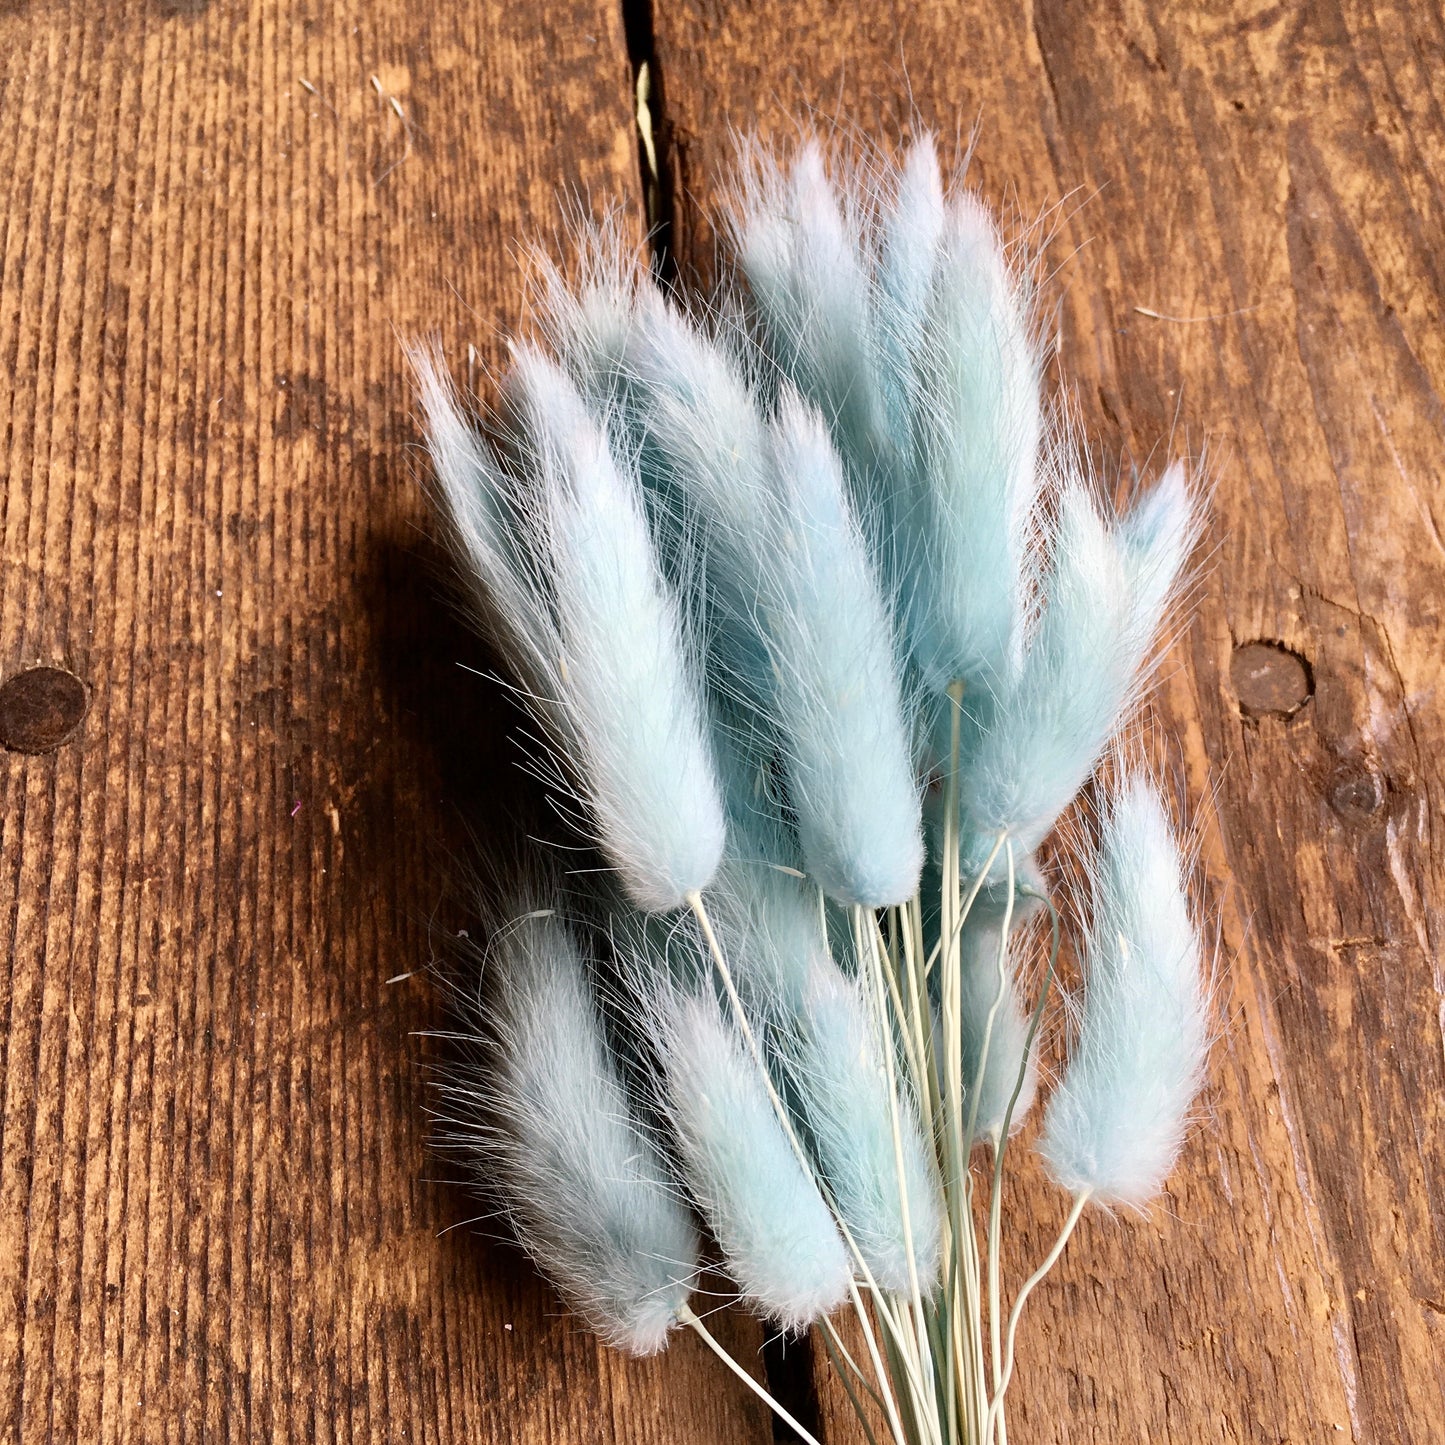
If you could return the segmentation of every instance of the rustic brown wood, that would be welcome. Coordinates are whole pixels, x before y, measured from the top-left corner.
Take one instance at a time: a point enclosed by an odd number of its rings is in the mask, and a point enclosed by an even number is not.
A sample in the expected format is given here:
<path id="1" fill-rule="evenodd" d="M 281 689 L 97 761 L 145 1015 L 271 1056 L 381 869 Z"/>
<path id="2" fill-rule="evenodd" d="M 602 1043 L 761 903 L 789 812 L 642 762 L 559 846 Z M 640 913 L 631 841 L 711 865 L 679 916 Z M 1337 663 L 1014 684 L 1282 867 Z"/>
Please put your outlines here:
<path id="1" fill-rule="evenodd" d="M 566 1321 L 526 1267 L 474 1237 L 458 1194 L 425 1181 L 423 1048 L 408 1036 L 438 1016 L 418 978 L 434 935 L 466 922 L 445 899 L 446 853 L 503 782 L 505 718 L 453 663 L 479 659 L 424 584 L 407 387 L 392 329 L 440 328 L 459 375 L 491 358 L 521 289 L 514 241 L 557 226 L 559 186 L 640 205 L 622 14 L 603 3 L 327 6 L 116 0 L 86 7 L 17 0 L 0 8 L 0 688 L 37 663 L 80 679 L 88 712 L 67 742 L 61 708 L 25 711 L 49 751 L 0 755 L 0 1439 L 765 1440 L 767 1422 L 691 1343 L 643 1366 L 603 1353 Z M 1027 1318 L 1013 1416 L 1014 1439 L 1426 1441 L 1437 1437 L 1445 1387 L 1440 762 L 1442 153 L 1445 26 L 1428 6 L 1162 6 L 927 0 L 896 8 L 670 2 L 652 17 L 675 243 L 686 261 L 704 262 L 728 122 L 790 134 L 800 113 L 896 135 L 921 118 L 952 137 L 982 118 L 972 178 L 1027 217 L 1057 205 L 1061 358 L 1101 457 L 1148 458 L 1171 433 L 1210 451 L 1220 486 L 1199 620 L 1178 646 L 1156 711 L 1178 738 L 1229 968 L 1230 1029 L 1217 1054 L 1212 1114 L 1150 1222 L 1091 1218 Z M 1063 1207 L 1030 1172 L 1010 1197 L 1014 1280 L 1055 1229 Z M 826 1438 L 850 1436 L 837 1393 L 819 1375 Z"/>
<path id="2" fill-rule="evenodd" d="M 445 902 L 448 854 L 463 845 L 457 812 L 499 789 L 507 758 L 492 690 L 454 665 L 481 659 L 436 603 L 425 572 L 409 393 L 396 334 L 439 327 L 460 376 L 472 341 L 485 360 L 519 304 L 518 239 L 556 231 L 561 187 L 641 208 L 628 59 L 618 5 L 566 0 L 551 4 L 180 0 L 12 1 L 0 14 L 0 680 L 42 662 L 84 682 L 90 709 L 76 738 L 46 753 L 0 755 L 0 1441 L 705 1441 L 771 1439 L 766 1416 L 693 1340 L 644 1365 L 604 1352 L 567 1320 L 529 1268 L 457 1224 L 473 1211 L 425 1151 L 423 1045 L 411 1035 L 439 1017 L 420 978 L 434 934 L 464 923 Z"/>
<path id="3" fill-rule="evenodd" d="M 1445 596 L 1442 275 L 1445 33 L 1437 7 L 1398 0 L 1168 5 L 1122 0 L 933 0 L 877 5 L 670 0 L 654 14 L 675 245 L 685 269 L 711 269 L 710 212 L 729 153 L 728 123 L 790 138 L 802 119 L 898 137 L 919 117 L 951 140 L 980 121 L 971 180 L 1028 219 L 1054 208 L 1061 362 L 1100 458 L 1148 465 L 1170 450 L 1207 451 L 1218 486 L 1198 619 L 1176 648 L 1158 706 L 1205 827 L 1204 860 L 1227 967 L 1228 1031 L 1215 1056 L 1212 1118 L 1190 1145 L 1164 1202 L 1147 1223 L 1093 1215 L 1026 1319 L 1010 1438 L 1023 1441 L 1438 1441 L 1445 1393 L 1445 1174 L 1440 808 L 1445 780 L 1440 621 Z M 1044 1251 L 1064 1208 L 1033 1170 L 1010 1198 L 1012 1279 Z M 1230 672 L 1235 648 L 1278 643 L 1284 677 L 1265 677 L 1257 651 Z M 849 1435 L 824 1382 L 829 1440 Z"/>

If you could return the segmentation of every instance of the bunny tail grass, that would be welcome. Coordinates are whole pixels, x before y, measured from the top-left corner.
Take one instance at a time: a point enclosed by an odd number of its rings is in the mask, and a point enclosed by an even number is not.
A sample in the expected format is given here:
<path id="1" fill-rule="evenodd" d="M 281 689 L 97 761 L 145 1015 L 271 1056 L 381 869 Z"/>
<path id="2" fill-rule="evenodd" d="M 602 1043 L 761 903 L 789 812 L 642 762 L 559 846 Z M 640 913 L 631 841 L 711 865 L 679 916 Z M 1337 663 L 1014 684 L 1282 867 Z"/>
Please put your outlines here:
<path id="1" fill-rule="evenodd" d="M 1027 579 L 1024 561 L 1032 508 L 1039 492 L 1040 362 L 1028 282 L 1009 262 L 988 208 L 966 190 L 946 194 L 933 138 L 925 133 L 900 165 L 877 152 L 836 168 L 831 179 L 818 145 L 805 143 L 788 169 L 756 144 L 748 148 L 733 200 L 732 230 L 764 334 L 781 369 L 829 420 L 881 566 L 895 593 L 915 662 L 935 696 L 962 677 L 982 692 L 1001 686 L 1013 662 Z"/>
<path id="2" fill-rule="evenodd" d="M 607 1049 L 588 978 L 588 965 L 572 932 L 548 909 L 527 911 L 497 934 L 486 958 L 487 1003 L 467 1003 L 482 1041 L 475 1074 L 451 1074 L 442 1082 L 443 1144 L 465 1159 L 479 1189 L 497 1193 L 521 1245 L 572 1307 L 605 1342 L 641 1356 L 662 1350 L 687 1301 L 699 1264 L 699 1242 L 690 1216 L 660 1156 L 629 1110 L 626 1090 Z"/>
<path id="3" fill-rule="evenodd" d="M 720 858 L 725 830 L 697 675 L 680 615 L 659 571 L 648 531 L 638 479 L 615 461 L 603 430 L 589 416 L 575 385 L 562 369 L 529 348 L 516 348 L 512 396 L 531 446 L 539 480 L 538 520 L 547 536 L 563 662 L 561 679 L 568 713 L 575 723 L 582 765 L 603 848 L 635 903 L 646 912 L 672 909 L 710 880 Z"/>
<path id="4" fill-rule="evenodd" d="M 1043 613 L 1015 680 L 1001 693 L 967 763 L 962 789 L 964 816 L 973 840 L 965 849 L 968 862 L 987 851 L 1000 831 L 1007 831 L 1024 850 L 1036 847 L 1091 773 L 1135 697 L 1161 619 L 1197 533 L 1196 508 L 1178 466 L 1117 525 L 1106 522 L 1090 485 L 1078 474 L 1068 478 L 1060 495 L 1049 568 L 1043 587 Z"/>
<path id="5" fill-rule="evenodd" d="M 1140 1206 L 1158 1193 L 1178 1154 L 1192 1103 L 1202 1083 L 1209 1037 L 1209 1005 L 1200 944 L 1185 895 L 1181 855 L 1160 797 L 1142 774 L 1126 777 L 1107 809 L 1096 864 L 1094 910 L 1084 952 L 1085 986 L 1078 1036 L 1065 1075 L 1046 1106 L 1040 1151 L 1053 1177 L 1070 1192 L 1091 1191 L 1101 1202 Z"/>
<path id="6" fill-rule="evenodd" d="M 710 879 L 722 851 L 724 824 L 690 638 L 654 558 L 635 472 L 613 460 L 603 429 L 589 416 L 574 384 L 562 370 L 529 347 L 517 347 L 509 389 L 517 430 L 514 459 L 521 478 L 505 473 L 461 414 L 436 357 L 422 347 L 412 352 L 448 534 L 476 595 L 477 610 L 522 681 L 530 706 L 560 756 L 575 766 L 603 848 L 636 904 L 646 910 L 669 910 Z"/>
<path id="7" fill-rule="evenodd" d="M 853 518 L 839 464 L 821 416 L 787 388 L 774 423 L 775 475 L 781 506 L 765 545 L 777 559 L 773 585 L 762 594 L 763 605 L 773 604 L 767 632 L 776 676 L 774 711 L 784 743 L 790 789 L 807 871 L 830 898 L 874 908 L 903 902 L 916 892 L 923 860 L 920 789 L 913 769 L 909 728 L 905 725 L 888 612 L 879 594 L 862 534 Z"/>
<path id="8" fill-rule="evenodd" d="M 554 676 L 557 642 L 554 626 L 537 579 L 529 571 L 529 556 L 519 540 L 524 524 L 511 479 L 503 471 L 491 449 L 468 420 L 437 345 L 419 342 L 408 348 L 408 358 L 415 374 L 433 469 L 432 494 L 451 550 L 461 571 L 474 621 L 495 641 L 526 687 L 546 695 Z"/>
<path id="9" fill-rule="evenodd" d="M 999 688 L 1010 675 L 1015 661 L 1017 625 L 1025 612 L 1024 554 L 1032 509 L 1038 496 L 1042 421 L 1039 389 L 1040 363 L 1030 315 L 1031 302 L 1025 282 L 1009 267 L 996 226 L 983 203 L 967 192 L 950 197 L 916 360 L 915 420 L 920 502 L 910 515 L 911 530 L 898 539 L 901 555 L 913 564 L 903 581 L 909 641 L 926 683 L 938 695 L 955 679 L 966 679 L 974 690 Z"/>
<path id="10" fill-rule="evenodd" d="M 880 315 L 881 381 L 891 417 L 897 418 L 892 427 L 895 444 L 906 455 L 914 443 L 910 417 L 917 391 L 919 358 L 923 355 L 925 327 L 947 216 L 945 195 L 934 137 L 925 131 L 914 141 L 892 184 L 892 193 L 881 222 L 877 305 Z"/>
<path id="11" fill-rule="evenodd" d="M 748 146 L 736 180 L 730 218 L 734 244 L 770 349 L 784 375 L 828 418 L 861 502 L 888 493 L 885 475 L 893 471 L 897 451 L 880 382 L 872 305 L 873 291 L 871 245 L 864 232 L 866 210 L 831 182 L 821 147 L 811 140 L 800 148 L 789 169 L 757 142 Z"/>
<path id="12" fill-rule="evenodd" d="M 837 1210 L 879 1288 L 906 1292 L 915 1278 L 924 1293 L 937 1282 L 941 1256 L 942 1208 L 934 1160 L 927 1146 L 911 1098 L 889 1080 L 876 1021 L 872 1020 L 861 982 L 845 978 L 835 966 L 815 966 L 808 976 L 803 1005 L 785 1042 L 780 1043 L 798 1100 L 808 1143 Z"/>
<path id="13" fill-rule="evenodd" d="M 1023 848 L 1034 849 L 1095 767 L 1099 754 L 1119 720 L 1136 660 L 1123 641 L 1129 619 L 1129 585 L 1120 551 L 1087 485 L 1078 479 L 1066 487 L 1060 500 L 1050 568 L 1044 587 L 1044 614 L 1018 677 L 999 700 L 962 778 L 964 815 L 976 839 L 966 861 L 989 846 L 1000 831 L 1007 831 Z"/>
<path id="14" fill-rule="evenodd" d="M 606 433 L 590 418 L 571 378 L 538 352 L 518 347 L 512 392 L 539 465 L 539 518 L 551 543 L 552 581 L 564 660 L 562 680 L 603 848 L 634 902 L 645 910 L 671 909 L 710 880 L 721 856 L 724 825 L 696 671 L 682 621 L 657 567 L 636 474 L 626 474 L 608 449 Z"/>
<path id="15" fill-rule="evenodd" d="M 533 715 L 534 768 L 570 824 L 572 918 L 559 918 L 560 873 L 523 874 L 523 915 L 497 932 L 487 960 L 489 1002 L 454 985 L 469 1030 L 441 1083 L 443 1142 L 504 1202 L 519 1240 L 580 1314 L 609 1342 L 647 1354 L 683 1325 L 727 1358 L 688 1302 L 704 1252 L 758 1316 L 799 1334 L 818 1323 L 868 1441 L 903 1445 L 1009 1445 L 1005 1403 L 1023 1303 L 1059 1257 L 1088 1202 L 1139 1208 L 1164 1185 L 1205 1073 L 1211 994 L 1171 817 L 1141 767 L 1107 751 L 1141 705 L 1202 523 L 1197 486 L 1182 462 L 1117 507 L 1094 474 L 1067 400 L 1044 401 L 1047 347 L 1031 236 L 1010 237 L 924 132 L 905 151 L 803 138 L 789 155 L 745 140 L 729 203 L 736 274 L 696 308 L 657 281 L 624 215 L 574 226 L 575 264 L 540 263 L 531 343 L 514 341 L 499 412 L 474 424 L 432 345 L 411 350 L 435 474 L 433 492 L 467 596 Z M 1073 1199 L 1058 1240 L 1019 1290 L 1006 1289 L 1009 1139 L 1042 1094 L 1040 1058 L 1072 1042 L 1035 1134 L 1045 1170 Z M 1081 962 L 1083 988 L 1055 1005 L 1061 953 Z M 858 1330 L 850 1347 L 828 1317 L 845 1306 Z M 1089 908 L 1068 902 L 1076 878 L 1088 878 Z"/>
<path id="16" fill-rule="evenodd" d="M 1176 460 L 1154 486 L 1141 495 L 1117 526 L 1132 590 L 1131 623 L 1136 647 L 1147 648 L 1174 598 L 1202 528 L 1202 514 L 1197 490 L 1191 483 L 1186 463 Z"/>
<path id="17" fill-rule="evenodd" d="M 838 1307 L 847 1297 L 851 1269 L 845 1246 L 817 1186 L 808 1176 L 779 1124 L 758 1067 L 713 996 L 677 994 L 662 1005 L 660 1038 L 665 1113 L 675 1132 L 689 1185 L 724 1254 L 728 1269 L 746 1299 L 789 1332 L 798 1332 Z"/>
<path id="18" fill-rule="evenodd" d="M 889 618 L 826 424 L 787 386 L 771 418 L 766 420 L 740 365 L 724 342 L 709 339 L 654 292 L 641 288 L 627 351 L 626 390 L 640 435 L 644 467 L 664 514 L 658 530 L 697 550 L 696 570 L 706 581 L 704 604 L 714 639 L 711 679 L 720 695 L 748 701 L 775 731 L 809 871 L 831 897 L 881 907 L 913 894 L 922 860 L 920 806 Z"/>

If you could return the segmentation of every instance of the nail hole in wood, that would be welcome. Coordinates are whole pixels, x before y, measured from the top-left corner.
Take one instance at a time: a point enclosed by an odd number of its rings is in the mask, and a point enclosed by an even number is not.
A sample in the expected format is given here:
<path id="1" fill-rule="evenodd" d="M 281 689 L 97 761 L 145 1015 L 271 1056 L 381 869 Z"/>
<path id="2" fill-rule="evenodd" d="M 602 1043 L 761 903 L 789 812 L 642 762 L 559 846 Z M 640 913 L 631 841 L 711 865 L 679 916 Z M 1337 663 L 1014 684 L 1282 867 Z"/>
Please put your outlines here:
<path id="1" fill-rule="evenodd" d="M 17 673 L 0 685 L 0 746 L 22 753 L 37 754 L 53 750 L 71 738 L 82 723 L 89 706 L 89 691 L 83 681 L 66 670 L 47 666 L 39 666 Z"/>
<path id="2" fill-rule="evenodd" d="M 1230 676 L 1242 713 L 1247 717 L 1292 717 L 1313 694 L 1314 680 L 1308 660 L 1279 642 L 1253 641 L 1235 647 L 1230 664 Z"/>

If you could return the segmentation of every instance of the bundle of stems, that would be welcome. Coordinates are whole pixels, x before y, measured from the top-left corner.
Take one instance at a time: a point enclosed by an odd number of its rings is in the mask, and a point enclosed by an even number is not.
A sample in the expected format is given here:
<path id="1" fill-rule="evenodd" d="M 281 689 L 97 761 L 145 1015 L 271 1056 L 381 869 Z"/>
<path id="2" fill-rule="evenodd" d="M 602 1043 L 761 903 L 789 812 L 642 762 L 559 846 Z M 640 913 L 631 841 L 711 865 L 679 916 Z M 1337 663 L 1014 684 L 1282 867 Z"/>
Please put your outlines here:
<path id="1" fill-rule="evenodd" d="M 747 1306 L 785 1331 L 817 1330 L 871 1445 L 1003 1445 L 1019 1315 L 1089 1205 L 1141 1207 L 1159 1190 L 1177 1154 L 1205 1068 L 1209 975 L 1187 895 L 1188 856 L 1148 771 L 1118 739 L 1141 695 L 1200 523 L 1196 490 L 1178 463 L 1120 514 L 1102 500 L 1061 412 L 1045 409 L 1030 272 L 973 193 L 945 181 L 927 136 L 898 165 L 879 154 L 830 163 L 813 143 L 788 161 L 747 149 L 733 202 L 738 294 L 706 324 L 691 317 L 606 233 L 591 236 L 576 289 L 549 272 L 541 324 L 546 347 L 517 344 L 489 441 L 467 420 L 434 350 L 413 351 L 440 506 L 470 608 L 504 655 L 538 725 L 536 762 L 601 857 L 604 873 L 540 859 L 501 909 L 482 972 L 456 991 L 463 1048 L 439 1084 L 439 1140 L 502 1205 L 519 1240 L 583 1318 L 613 1346 L 649 1354 L 689 1327 L 761 1395 L 767 1391 L 720 1347 L 690 1302 L 705 1263 L 721 1262 Z M 1070 1202 L 1057 1241 L 1004 1307 L 1003 1184 L 1013 1136 L 1039 1094 L 1040 1034 L 1065 1018 L 1069 1062 L 1048 1095 L 1035 1147 Z M 1081 989 L 1055 1009 L 1062 919 L 1037 849 L 1091 777 L 1100 796 L 1082 863 Z"/>

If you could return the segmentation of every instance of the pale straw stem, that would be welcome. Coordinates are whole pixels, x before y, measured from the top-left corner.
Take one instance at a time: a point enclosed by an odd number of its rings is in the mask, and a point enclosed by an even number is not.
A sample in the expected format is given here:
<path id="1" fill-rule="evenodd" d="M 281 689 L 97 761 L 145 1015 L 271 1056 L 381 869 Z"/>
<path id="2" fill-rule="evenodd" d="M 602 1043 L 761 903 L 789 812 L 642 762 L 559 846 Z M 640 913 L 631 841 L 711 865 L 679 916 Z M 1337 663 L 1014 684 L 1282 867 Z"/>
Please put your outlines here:
<path id="1" fill-rule="evenodd" d="M 884 1403 L 874 1386 L 870 1384 L 830 1317 L 824 1316 L 819 1322 L 820 1327 L 833 1349 L 839 1353 L 853 1375 L 876 1406 L 880 1413 L 885 1413 Z"/>
<path id="2" fill-rule="evenodd" d="M 716 1356 L 754 1393 L 762 1400 L 775 1415 L 796 1432 L 806 1445 L 821 1445 L 817 1438 L 799 1422 L 738 1362 L 722 1346 L 708 1330 L 690 1306 L 684 1303 L 677 1312 L 679 1321 L 693 1329 Z"/>
<path id="3" fill-rule="evenodd" d="M 1012 913 L 1012 843 L 1002 831 L 961 905 L 960 850 L 958 819 L 962 683 L 956 682 L 947 690 L 954 707 L 950 731 L 950 768 L 946 783 L 940 910 L 940 1006 L 944 1056 L 941 1063 L 944 1128 L 945 1189 L 952 1233 L 959 1254 L 951 1292 L 953 1316 L 950 1322 L 953 1348 L 950 1354 L 971 1439 L 979 1439 L 987 1404 L 981 1313 L 981 1269 L 972 1215 L 972 1191 L 968 1160 L 977 1113 L 978 1089 L 976 1080 L 965 1130 L 962 1067 L 962 987 L 961 930 L 1000 852 L 1008 844 L 1010 881 L 1009 909 Z"/>
<path id="4" fill-rule="evenodd" d="M 858 1382 L 876 1403 L 881 1413 L 883 1409 L 882 1402 L 876 1391 L 867 1382 L 860 1372 L 828 1319 L 824 1317 L 820 1322 L 823 1332 L 823 1342 L 831 1363 L 847 1395 L 868 1445 L 879 1445 L 863 1406 L 853 1385 L 850 1374 L 856 1376 Z"/>
<path id="5" fill-rule="evenodd" d="M 972 1098 L 966 1136 L 971 1145 L 993 1031 L 998 1012 L 1007 996 L 1008 984 L 1008 948 L 1012 919 L 1015 876 L 1013 846 L 1011 840 L 1007 841 L 1008 892 L 998 954 L 998 988 L 987 1017 L 972 1089 Z M 988 1278 L 992 1376 L 996 1387 L 1000 1371 L 999 1266 L 998 1252 L 1000 1149 L 996 1141 L 994 1175 L 990 1201 L 988 1240 Z"/>
<path id="6" fill-rule="evenodd" d="M 1024 1306 L 1030 1294 L 1057 1262 L 1068 1242 L 1089 1199 L 1091 1191 L 1086 1188 L 1076 1196 L 1070 1211 L 1054 1244 L 1042 1263 L 1020 1288 L 1009 1317 L 1005 1346 L 1003 1372 L 990 1406 L 984 1437 L 985 1443 L 995 1439 L 994 1429 L 1013 1370 L 1017 1326 Z"/>
<path id="7" fill-rule="evenodd" d="M 879 1355 L 876 1339 L 867 1319 L 866 1308 L 858 1292 L 856 1281 L 850 1279 L 848 1287 L 855 1311 L 863 1325 L 864 1336 L 875 1378 L 882 1385 L 889 1379 L 887 1372 Z M 898 1412 L 898 1408 L 891 1389 L 885 1388 L 883 1395 L 885 1411 L 889 1426 L 897 1445 L 909 1445 Z"/>
<path id="8" fill-rule="evenodd" d="M 1027 1075 L 1028 1062 L 1050 993 L 1056 969 L 1061 933 L 1058 909 L 1050 898 L 1044 895 L 1042 900 L 1050 911 L 1052 935 L 1048 966 L 1024 1044 L 1023 1059 L 995 1146 L 995 1154 L 990 1205 L 989 1241 L 990 1289 L 990 1317 L 993 1345 L 993 1377 L 996 1386 L 999 1378 L 999 1267 L 1002 1179 L 1013 1114 Z M 1006 1409 L 1000 1399 L 997 1423 L 999 1445 L 1007 1445 Z"/>
<path id="9" fill-rule="evenodd" d="M 893 1031 L 889 1018 L 882 957 L 879 951 L 876 922 L 871 930 L 865 928 L 862 908 L 854 906 L 854 918 L 857 946 L 862 950 L 867 939 L 873 985 L 869 990 L 874 1000 L 885 1067 L 893 1148 L 905 1252 L 908 1266 L 910 1297 L 918 1332 L 923 1329 L 923 1309 L 913 1236 L 909 1195 L 902 1141 L 902 1123 L 897 1092 L 898 1083 L 895 1072 Z M 939 1429 L 930 1367 L 925 1398 L 930 1406 L 934 1433 Z M 923 1341 L 921 1335 L 917 1339 L 916 1353 L 921 1367 L 925 1359 L 931 1367 L 931 1357 L 922 1349 Z M 901 1011 L 901 999 L 894 1004 Z"/>

